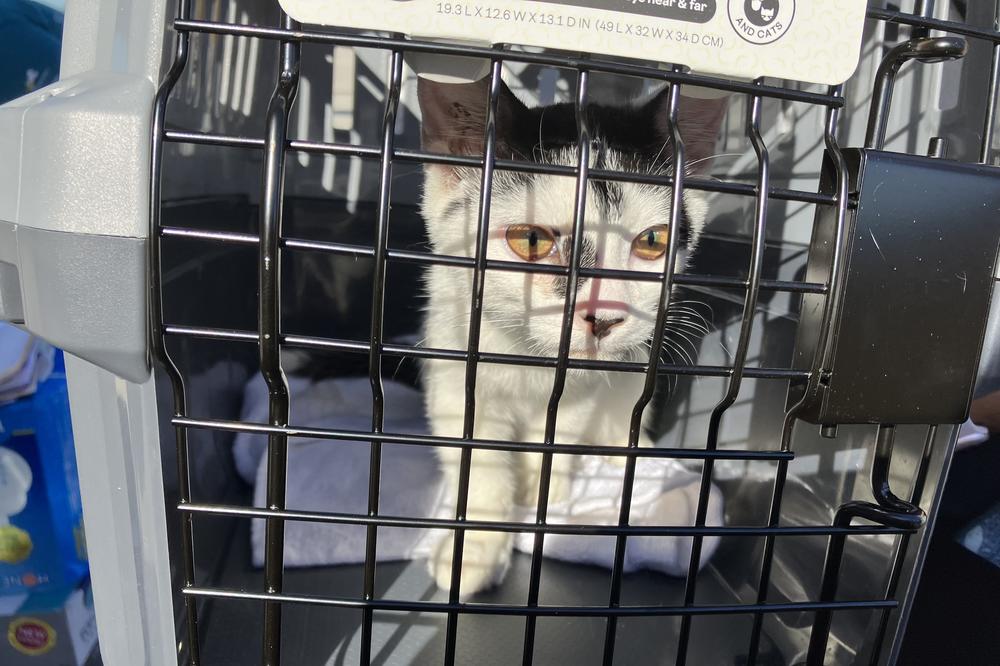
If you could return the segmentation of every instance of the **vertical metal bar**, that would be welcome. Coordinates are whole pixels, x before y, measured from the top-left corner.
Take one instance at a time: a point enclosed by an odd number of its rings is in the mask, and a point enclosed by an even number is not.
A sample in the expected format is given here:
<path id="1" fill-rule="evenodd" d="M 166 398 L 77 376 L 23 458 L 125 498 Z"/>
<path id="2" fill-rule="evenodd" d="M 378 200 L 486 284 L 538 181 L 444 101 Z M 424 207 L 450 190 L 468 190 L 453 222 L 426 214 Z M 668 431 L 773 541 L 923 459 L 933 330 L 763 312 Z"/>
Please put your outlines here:
<path id="1" fill-rule="evenodd" d="M 987 96 L 987 107 L 985 115 L 980 154 L 980 163 L 984 164 L 988 163 L 992 146 L 996 113 L 998 87 L 1000 87 L 1000 43 L 995 43 L 992 48 L 992 57 Z M 993 31 L 1000 31 L 1000 0 L 993 4 L 995 5 Z"/>
<path id="2" fill-rule="evenodd" d="M 871 112 L 869 116 L 864 146 L 868 148 L 881 149 L 883 145 L 888 121 L 888 113 L 891 103 L 895 77 L 902 63 L 898 61 L 890 61 L 888 55 L 880 66 L 877 73 L 873 91 Z"/>
<path id="3" fill-rule="evenodd" d="M 401 52 L 394 51 L 391 58 L 390 73 L 382 130 L 377 228 L 374 259 L 369 358 L 369 376 L 372 394 L 372 433 L 379 434 L 383 433 L 384 415 L 384 395 L 381 377 L 384 303 L 386 274 L 387 242 L 392 179 L 392 159 L 394 148 L 395 130 L 402 78 L 403 57 Z M 370 445 L 368 515 L 372 517 L 378 516 L 379 506 L 381 455 L 381 441 L 372 438 Z M 369 601 L 374 598 L 377 540 L 377 525 L 373 523 L 367 526 L 363 590 L 364 600 Z M 371 659 L 373 610 L 366 606 L 362 614 L 361 664 L 369 664 Z"/>
<path id="4" fill-rule="evenodd" d="M 910 495 L 910 503 L 918 507 L 921 502 L 922 496 L 938 426 L 930 425 L 928 431 Z M 912 534 L 902 534 L 894 552 L 885 592 L 884 599 L 891 600 L 895 595 L 909 543 Z M 892 609 L 886 608 L 880 612 L 879 626 L 875 635 L 870 663 L 873 666 L 878 663 L 883 641 Z"/>
<path id="5" fill-rule="evenodd" d="M 764 541 L 757 591 L 757 604 L 762 604 L 766 602 L 773 562 L 775 537 L 767 534 Z M 784 487 L 787 479 L 788 462 L 783 460 L 778 462 L 768 517 L 768 527 L 776 527 L 779 521 Z M 748 650 L 747 665 L 754 666 L 758 655 L 764 614 L 758 611 L 754 616 Z M 785 453 L 790 450 L 790 443 L 795 421 L 795 410 L 789 410 L 783 422 L 780 450 Z"/>
<path id="6" fill-rule="evenodd" d="M 770 175 L 769 157 L 767 148 L 760 133 L 761 100 L 760 96 L 751 96 L 747 120 L 747 132 L 758 160 L 758 173 L 754 224 L 752 238 L 748 283 L 741 320 L 739 338 L 733 361 L 733 371 L 730 377 L 726 394 L 714 409 L 710 417 L 706 445 L 706 450 L 716 450 L 723 415 L 739 396 L 758 299 L 764 249 Z M 700 564 L 703 540 L 699 534 L 692 537 L 692 547 L 685 588 L 684 605 L 694 604 L 698 570 Z M 705 525 L 714 459 L 704 459 L 695 525 L 699 527 Z M 685 615 L 681 620 L 676 664 L 685 664 L 690 631 L 691 616 Z M 759 79 L 755 83 L 762 86 L 763 81 Z"/>
<path id="7" fill-rule="evenodd" d="M 173 90 L 187 64 L 190 36 L 188 32 L 177 32 L 173 61 L 158 89 L 153 108 L 150 164 L 150 205 L 149 304 L 148 321 L 153 355 L 164 367 L 171 381 L 175 416 L 185 416 L 187 412 L 187 398 L 183 377 L 167 350 L 163 325 L 161 225 L 161 181 L 166 107 Z M 183 587 L 189 588 L 195 585 L 193 515 L 181 509 L 178 518 L 180 525 L 181 575 Z M 192 502 L 191 491 L 187 431 L 184 426 L 174 426 L 178 485 L 178 500 L 181 507 Z M 196 598 L 182 594 L 187 635 L 186 645 L 181 641 L 179 653 L 186 647 L 190 665 L 197 666 L 201 662 Z M 178 19 L 189 19 L 191 14 L 190 0 L 179 0 L 177 14 Z"/>
<path id="8" fill-rule="evenodd" d="M 474 438 L 476 400 L 475 396 L 479 355 L 479 344 L 482 316 L 493 177 L 496 154 L 496 114 L 502 82 L 502 59 L 493 59 L 491 68 L 487 117 L 484 141 L 484 159 L 480 192 L 480 203 L 475 251 L 475 265 L 472 288 L 473 300 L 471 304 L 465 383 L 465 400 L 463 426 L 463 438 L 468 440 Z M 472 450 L 468 446 L 462 450 L 460 459 L 458 489 L 456 501 L 456 520 L 465 521 L 467 513 Z M 455 528 L 452 570 L 448 602 L 454 604 L 459 601 L 465 530 L 461 528 Z M 454 665 L 456 650 L 458 613 L 449 610 L 447 618 L 444 662 L 448 666 Z"/>
<path id="9" fill-rule="evenodd" d="M 921 17 L 932 18 L 934 12 L 935 0 L 916 0 L 914 6 L 913 15 Z M 910 32 L 910 37 L 913 38 L 925 37 L 929 36 L 930 30 L 922 26 L 912 26 Z"/>
<path id="10" fill-rule="evenodd" d="M 283 200 L 285 156 L 288 122 L 298 85 L 300 48 L 299 42 L 281 42 L 279 60 L 279 76 L 268 107 L 265 132 L 264 166 L 261 180 L 262 193 L 259 226 L 259 294 L 258 307 L 259 329 L 258 339 L 260 370 L 267 385 L 269 397 L 269 424 L 277 426 L 288 426 L 289 402 L 288 388 L 280 360 L 280 279 L 281 265 L 280 242 Z M 284 510 L 287 464 L 287 436 L 283 433 L 273 433 L 268 436 L 266 479 L 266 502 L 269 509 Z M 268 593 L 281 593 L 283 582 L 284 521 L 279 518 L 267 518 L 265 529 L 265 588 Z M 280 662 L 281 604 L 275 600 L 264 603 L 262 661 L 265 666 L 278 666 Z M 281 12 L 281 24 L 284 29 L 294 30 L 299 27 L 297 22 Z"/>
<path id="11" fill-rule="evenodd" d="M 634 449 L 638 447 L 642 426 L 642 415 L 655 390 L 659 357 L 658 350 L 662 347 L 672 290 L 683 208 L 683 188 L 686 166 L 684 145 L 677 117 L 680 99 L 680 85 L 669 83 L 669 96 L 665 121 L 671 135 L 673 155 L 673 166 L 668 248 L 660 278 L 661 286 L 654 329 L 645 374 L 643 391 L 633 408 L 630 421 L 628 447 Z M 627 534 L 617 535 L 609 595 L 609 609 L 617 609 L 620 605 L 624 560 L 627 543 Z M 637 458 L 631 455 L 626 460 L 618 525 L 623 528 L 629 524 Z M 607 619 L 603 660 L 605 666 L 613 665 L 617 627 L 617 616 L 609 615 Z"/>
<path id="12" fill-rule="evenodd" d="M 577 142 L 578 156 L 570 261 L 553 386 L 547 407 L 543 444 L 550 447 L 554 444 L 559 402 L 564 391 L 579 283 L 579 264 L 584 231 L 590 162 L 591 137 L 586 115 L 589 74 L 587 70 L 579 70 L 577 80 L 576 117 L 578 136 Z M 528 607 L 537 606 L 538 600 L 545 533 L 538 531 L 534 536 L 527 602 Z M 547 450 L 542 455 L 536 513 L 536 525 L 544 525 L 547 518 L 548 498 L 551 478 L 552 452 Z M 536 616 L 528 615 L 526 621 L 522 663 L 526 666 L 532 664 L 536 622 Z"/>
<path id="13" fill-rule="evenodd" d="M 836 594 L 846 541 L 846 537 L 840 534 L 831 536 L 824 564 L 819 601 L 824 602 L 834 601 Z M 824 663 L 830 629 L 832 624 L 832 611 L 828 610 L 817 611 L 810 637 L 807 659 L 808 666 L 820 666 Z M 884 464 L 888 476 L 888 461 L 891 456 L 895 431 L 894 426 L 888 425 L 878 425 L 876 450 L 872 473 L 874 480 L 877 465 Z M 838 527 L 849 526 L 855 515 L 853 512 L 842 507 L 835 516 L 834 524 Z"/>
<path id="14" fill-rule="evenodd" d="M 819 601 L 824 602 L 833 601 L 835 595 L 846 542 L 846 538 L 842 535 L 831 536 L 823 567 L 823 573 Z M 825 661 L 829 634 L 832 623 L 832 611 L 826 610 L 816 611 L 808 649 L 806 662 L 808 666 L 821 666 Z M 833 524 L 837 527 L 845 527 L 849 526 L 853 516 L 842 511 L 838 511 Z"/>
<path id="15" fill-rule="evenodd" d="M 935 0 L 916 0 L 914 10 L 914 15 L 932 19 L 935 5 Z"/>
<path id="16" fill-rule="evenodd" d="M 866 129 L 865 148 L 881 149 L 884 143 L 895 78 L 903 64 L 912 59 L 922 63 L 937 63 L 964 57 L 967 50 L 967 41 L 960 37 L 945 37 L 932 39 L 927 37 L 915 37 L 894 47 L 882 60 L 876 73 L 870 110 Z"/>
<path id="17" fill-rule="evenodd" d="M 846 230 L 849 187 L 847 165 L 836 138 L 839 116 L 839 109 L 830 106 L 827 113 L 824 135 L 828 157 L 836 174 L 836 227 L 833 256 L 831 262 L 829 291 L 824 307 L 823 322 L 812 368 L 828 367 L 827 341 L 832 322 L 839 311 L 844 278 L 844 246 L 847 239 Z M 765 537 L 757 589 L 757 604 L 766 603 L 772 568 L 775 538 L 772 534 Z M 811 377 L 801 400 L 787 411 L 783 424 L 780 451 L 786 452 L 791 450 L 791 442 L 796 416 L 822 374 L 822 369 Z M 768 527 L 775 527 L 779 524 L 784 486 L 787 478 L 788 462 L 783 460 L 778 462 L 768 517 Z M 764 613 L 755 613 L 748 652 L 747 666 L 754 666 L 758 655 Z M 842 86 L 830 87 L 829 94 L 833 96 L 841 96 Z"/>
<path id="18" fill-rule="evenodd" d="M 790 413 L 798 411 L 808 395 L 813 392 L 832 366 L 834 350 L 830 340 L 832 333 L 832 323 L 838 319 L 842 306 L 844 286 L 846 279 L 846 245 L 849 241 L 847 234 L 847 210 L 849 202 L 849 177 L 847 163 L 839 145 L 837 137 L 840 110 L 832 107 L 828 109 L 824 138 L 827 156 L 831 160 L 836 176 L 836 229 L 834 253 L 831 261 L 829 290 L 824 308 L 823 322 L 816 351 L 818 358 L 814 360 L 813 367 L 822 369 L 809 377 L 807 389 L 800 403 L 794 406 Z M 843 85 L 831 88 L 831 94 L 841 95 Z"/>
<path id="19" fill-rule="evenodd" d="M 877 503 L 853 501 L 841 505 L 835 515 L 834 526 L 840 528 L 849 526 L 854 518 L 859 517 L 884 525 L 902 528 L 914 532 L 922 526 L 925 516 L 921 509 L 893 494 L 890 484 L 890 471 L 895 432 L 895 425 L 879 424 L 876 439 L 876 448 L 871 470 L 871 492 Z M 846 534 L 831 535 L 824 563 L 819 602 L 832 602 L 836 597 L 846 539 Z M 820 666 L 824 663 L 832 621 L 832 610 L 828 608 L 816 611 L 807 654 L 807 665 Z"/>
<path id="20" fill-rule="evenodd" d="M 933 18 L 936 0 L 916 0 L 914 4 L 913 15 L 920 17 Z M 910 38 L 913 39 L 930 36 L 930 29 L 923 26 L 910 26 Z"/>

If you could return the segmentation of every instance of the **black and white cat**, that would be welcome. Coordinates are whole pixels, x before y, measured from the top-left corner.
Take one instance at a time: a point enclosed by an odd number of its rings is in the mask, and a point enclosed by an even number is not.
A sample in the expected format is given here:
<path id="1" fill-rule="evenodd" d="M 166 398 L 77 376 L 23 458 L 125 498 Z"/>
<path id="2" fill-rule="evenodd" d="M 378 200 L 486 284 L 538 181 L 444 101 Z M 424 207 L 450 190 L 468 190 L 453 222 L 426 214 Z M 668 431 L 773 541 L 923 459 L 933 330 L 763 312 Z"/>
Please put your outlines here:
<path id="1" fill-rule="evenodd" d="M 495 171 L 486 256 L 491 259 L 567 265 L 571 244 L 576 178 Z M 668 240 L 672 193 L 668 186 L 589 181 L 580 266 L 661 272 Z M 482 311 L 480 351 L 555 357 L 558 348 L 567 282 L 562 276 L 487 270 Z M 573 358 L 647 361 L 660 288 L 658 281 L 580 280 L 570 348 Z M 588 105 L 585 111 L 593 142 L 591 167 L 645 173 L 671 174 L 673 154 L 666 121 L 667 90 L 647 99 L 617 106 Z M 554 370 L 482 363 L 478 367 L 474 436 L 482 439 L 542 442 Z M 555 442 L 602 445 L 626 445 L 630 416 L 644 379 L 642 374 L 570 370 L 558 412 Z M 569 165 L 576 165 L 577 124 L 572 103 L 528 109 L 504 84 L 500 93 L 496 122 L 497 157 Z M 419 79 L 423 148 L 440 154 L 482 155 L 489 80 L 460 85 Z M 481 170 L 428 164 L 422 208 L 434 253 L 470 257 L 475 255 Z M 472 454 L 467 513 L 469 520 L 511 520 L 515 504 L 535 504 L 541 455 L 476 449 Z M 465 268 L 435 266 L 429 271 L 425 346 L 464 350 L 468 342 L 473 273 Z M 434 435 L 460 437 L 463 431 L 465 363 L 433 359 L 425 367 L 426 407 Z M 511 533 L 470 531 L 465 536 L 461 590 L 463 598 L 501 581 L 511 559 Z M 726 99 L 683 99 L 678 116 L 690 172 L 704 168 L 713 150 L 726 106 Z M 683 269 L 705 223 L 707 207 L 703 193 L 690 190 L 684 192 L 683 228 L 676 269 Z M 567 495 L 574 457 L 556 454 L 554 458 L 549 500 L 555 503 Z M 429 564 L 439 587 L 450 585 L 453 543 L 451 536 L 439 543 Z M 441 449 L 441 464 L 453 498 L 457 489 L 460 449 Z M 680 312 L 668 316 L 668 327 L 691 325 Z M 644 435 L 640 445 L 652 444 Z"/>

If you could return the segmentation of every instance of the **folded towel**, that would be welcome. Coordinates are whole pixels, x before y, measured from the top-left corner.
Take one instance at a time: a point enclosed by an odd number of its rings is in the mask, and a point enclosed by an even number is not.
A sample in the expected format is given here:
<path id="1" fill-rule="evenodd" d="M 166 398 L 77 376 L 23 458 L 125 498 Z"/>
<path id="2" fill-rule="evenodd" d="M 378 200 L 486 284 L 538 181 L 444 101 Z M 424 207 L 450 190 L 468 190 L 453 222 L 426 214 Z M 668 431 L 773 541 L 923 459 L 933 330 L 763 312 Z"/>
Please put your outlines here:
<path id="1" fill-rule="evenodd" d="M 286 505 L 288 509 L 363 515 L 367 514 L 369 450 L 368 442 L 289 438 Z M 379 514 L 392 517 L 452 518 L 454 502 L 447 499 L 435 454 L 429 447 L 388 443 L 382 446 Z M 641 458 L 637 462 L 630 521 L 632 525 L 689 526 L 695 521 L 700 477 L 674 460 Z M 368 378 L 337 378 L 316 382 L 290 377 L 292 424 L 305 427 L 368 431 L 371 417 L 371 396 Z M 600 456 L 580 456 L 568 499 L 549 506 L 548 522 L 561 524 L 617 524 L 624 469 Z M 366 527 L 359 525 L 290 521 L 285 526 L 285 565 L 294 567 L 358 563 L 364 560 Z M 686 574 L 691 545 L 691 538 L 645 536 L 628 538 L 624 571 L 646 568 L 672 575 Z M 614 557 L 615 537 L 549 533 L 545 539 L 544 555 L 561 560 L 610 567 Z M 386 402 L 384 431 L 393 433 L 424 434 L 428 432 L 420 392 L 387 379 L 384 383 Z M 380 526 L 376 556 L 379 561 L 403 560 L 426 556 L 445 531 Z M 254 504 L 265 507 L 266 475 L 266 436 L 238 434 L 233 451 L 241 474 L 255 485 Z M 262 380 L 256 376 L 246 387 L 242 420 L 267 423 L 267 394 Z M 263 566 L 264 521 L 254 520 L 250 534 L 254 565 Z M 722 525 L 723 514 L 721 493 L 712 485 L 706 524 Z M 535 539 L 532 533 L 519 533 L 514 547 L 530 554 Z M 704 539 L 702 565 L 710 558 L 718 544 L 718 537 Z M 535 507 L 518 507 L 515 520 L 528 523 L 534 520 Z"/>
<path id="2" fill-rule="evenodd" d="M 700 476 L 686 469 L 675 460 L 640 458 L 637 460 L 629 522 L 633 526 L 689 526 L 694 524 L 698 501 Z M 573 478 L 569 500 L 549 505 L 547 522 L 557 524 L 617 525 L 619 518 L 624 472 L 623 466 L 610 463 L 602 456 L 582 456 Z M 623 571 L 650 569 L 676 576 L 686 575 L 691 553 L 691 539 L 659 536 L 633 536 L 628 538 Z M 556 559 L 607 567 L 613 563 L 616 542 L 615 536 L 582 536 L 574 534 L 548 534 L 545 538 L 543 554 Z M 706 525 L 723 524 L 723 505 L 720 491 L 713 485 L 710 492 Z M 534 534 L 521 532 L 515 541 L 515 548 L 530 554 L 533 550 Z M 701 566 L 709 559 L 718 545 L 719 537 L 710 537 L 703 540 Z M 536 513 L 535 507 L 519 508 L 519 520 L 533 523 Z"/>

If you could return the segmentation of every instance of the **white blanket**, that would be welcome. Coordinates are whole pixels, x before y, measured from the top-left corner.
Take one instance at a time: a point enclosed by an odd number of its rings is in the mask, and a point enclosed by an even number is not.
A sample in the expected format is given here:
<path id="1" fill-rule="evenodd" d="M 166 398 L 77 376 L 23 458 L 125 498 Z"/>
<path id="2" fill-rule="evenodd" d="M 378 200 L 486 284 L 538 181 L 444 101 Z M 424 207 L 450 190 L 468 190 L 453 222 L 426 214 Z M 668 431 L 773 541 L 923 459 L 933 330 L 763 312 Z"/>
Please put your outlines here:
<path id="1" fill-rule="evenodd" d="M 367 508 L 370 449 L 367 442 L 289 438 L 286 507 L 293 510 L 366 515 Z M 382 448 L 379 512 L 382 516 L 450 518 L 454 511 L 443 490 L 435 453 L 430 447 L 385 443 Z M 638 458 L 631 513 L 631 525 L 688 526 L 694 524 L 700 477 L 673 460 Z M 368 378 L 340 378 L 314 382 L 290 377 L 291 423 L 297 426 L 329 429 L 369 431 L 371 423 L 371 394 Z M 549 523 L 617 525 L 624 469 L 598 456 L 580 456 L 569 499 L 549 507 Z M 364 560 L 366 530 L 365 526 L 296 521 L 287 522 L 285 528 L 285 565 L 294 567 L 358 563 Z M 645 536 L 628 538 L 624 571 L 647 568 L 671 575 L 685 575 L 690 557 L 691 538 Z M 386 402 L 384 432 L 422 435 L 428 431 L 420 393 L 397 382 L 384 381 Z M 560 560 L 611 567 L 615 545 L 615 537 L 553 534 L 545 537 L 544 555 Z M 378 561 L 402 560 L 426 556 L 443 531 L 389 527 L 378 528 Z M 266 436 L 241 434 L 236 437 L 234 453 L 238 470 L 254 487 L 254 506 L 265 506 Z M 267 399 L 263 381 L 258 375 L 246 386 L 242 420 L 267 423 Z M 254 519 L 251 534 L 254 565 L 263 566 L 264 521 Z M 722 525 L 722 496 L 713 484 L 707 515 L 707 525 Z M 514 547 L 530 554 L 534 542 L 532 533 L 519 533 Z M 718 544 L 717 536 L 704 539 L 702 565 L 710 558 Z M 534 520 L 535 507 L 520 507 L 516 520 L 528 523 Z"/>

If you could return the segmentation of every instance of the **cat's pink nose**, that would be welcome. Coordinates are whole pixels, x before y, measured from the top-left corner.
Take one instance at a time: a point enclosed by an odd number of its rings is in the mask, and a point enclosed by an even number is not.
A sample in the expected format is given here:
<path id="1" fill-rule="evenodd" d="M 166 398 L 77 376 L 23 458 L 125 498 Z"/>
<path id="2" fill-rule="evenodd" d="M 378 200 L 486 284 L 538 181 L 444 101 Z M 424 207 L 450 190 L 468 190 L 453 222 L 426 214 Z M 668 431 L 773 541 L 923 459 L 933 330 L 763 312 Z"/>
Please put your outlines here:
<path id="1" fill-rule="evenodd" d="M 599 340 L 610 334 L 612 328 L 624 322 L 624 318 L 600 318 L 590 313 L 583 319 L 591 324 L 592 334 Z"/>

